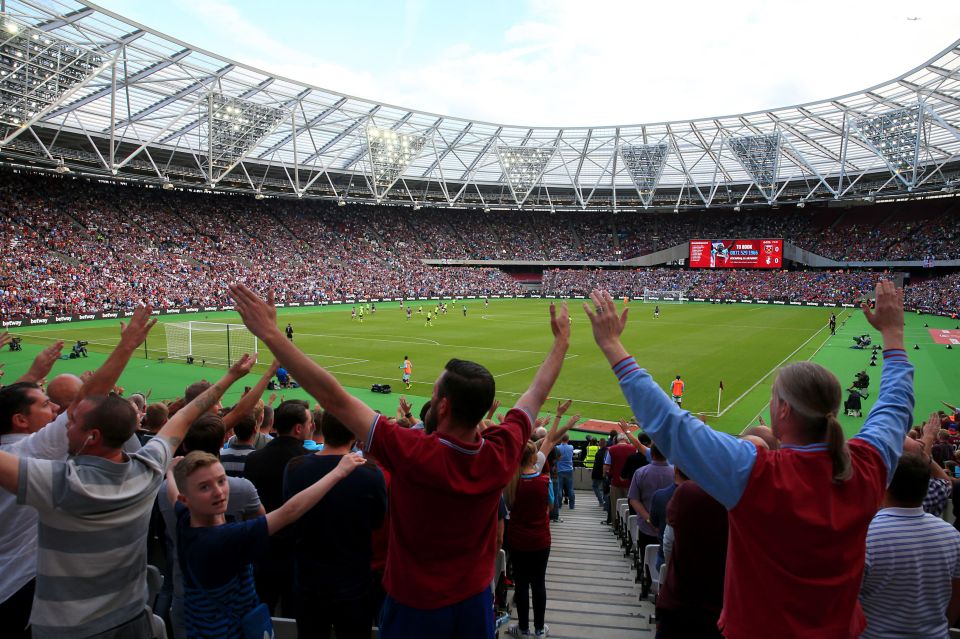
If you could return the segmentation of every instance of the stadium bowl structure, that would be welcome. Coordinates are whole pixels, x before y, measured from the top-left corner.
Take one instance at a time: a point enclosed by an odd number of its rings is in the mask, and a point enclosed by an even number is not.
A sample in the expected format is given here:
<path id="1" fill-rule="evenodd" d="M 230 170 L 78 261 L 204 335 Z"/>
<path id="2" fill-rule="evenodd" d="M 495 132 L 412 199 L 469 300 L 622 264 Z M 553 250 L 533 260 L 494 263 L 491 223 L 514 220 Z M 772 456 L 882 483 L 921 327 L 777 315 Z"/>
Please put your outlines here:
<path id="1" fill-rule="evenodd" d="M 9 0 L 0 23 L 0 161 L 178 188 L 205 189 L 282 197 L 319 198 L 400 205 L 547 210 L 610 210 L 727 208 L 938 195 L 960 188 L 960 39 L 923 64 L 887 82 L 839 97 L 765 111 L 673 122 L 565 128 L 496 124 L 411 110 L 351 96 L 276 76 L 192 46 L 89 3 L 70 0 Z"/>

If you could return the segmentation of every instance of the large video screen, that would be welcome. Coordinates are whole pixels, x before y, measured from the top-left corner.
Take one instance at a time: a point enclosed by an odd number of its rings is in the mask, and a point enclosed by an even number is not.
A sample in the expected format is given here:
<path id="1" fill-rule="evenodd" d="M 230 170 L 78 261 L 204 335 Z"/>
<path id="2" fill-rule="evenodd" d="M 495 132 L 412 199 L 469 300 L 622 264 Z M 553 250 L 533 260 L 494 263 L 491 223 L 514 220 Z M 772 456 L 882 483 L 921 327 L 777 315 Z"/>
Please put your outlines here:
<path id="1" fill-rule="evenodd" d="M 783 268 L 783 239 L 724 239 L 722 240 L 691 240 L 689 244 L 689 267 L 696 268 Z"/>

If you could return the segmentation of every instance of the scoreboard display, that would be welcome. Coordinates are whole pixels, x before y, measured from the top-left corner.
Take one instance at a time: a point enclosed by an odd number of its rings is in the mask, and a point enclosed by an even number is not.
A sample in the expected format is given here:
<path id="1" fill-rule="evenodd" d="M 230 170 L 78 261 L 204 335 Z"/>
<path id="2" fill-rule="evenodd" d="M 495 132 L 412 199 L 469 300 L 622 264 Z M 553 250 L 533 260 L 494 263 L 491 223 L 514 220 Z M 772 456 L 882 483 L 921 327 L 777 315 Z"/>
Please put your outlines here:
<path id="1" fill-rule="evenodd" d="M 724 239 L 722 240 L 690 240 L 689 245 L 689 267 L 694 268 L 739 268 L 752 269 L 783 268 L 783 239 Z"/>

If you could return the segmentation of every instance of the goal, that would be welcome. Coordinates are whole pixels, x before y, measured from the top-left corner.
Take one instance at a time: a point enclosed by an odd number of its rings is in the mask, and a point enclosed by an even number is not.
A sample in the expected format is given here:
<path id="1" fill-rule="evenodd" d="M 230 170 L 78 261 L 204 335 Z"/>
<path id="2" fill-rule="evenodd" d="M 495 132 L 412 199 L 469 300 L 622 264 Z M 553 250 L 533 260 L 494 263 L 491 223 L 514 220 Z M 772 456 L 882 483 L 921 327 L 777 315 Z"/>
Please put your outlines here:
<path id="1" fill-rule="evenodd" d="M 229 366 L 244 354 L 257 354 L 257 340 L 244 325 L 212 322 L 191 321 L 185 322 L 164 324 L 166 334 L 167 354 L 168 359 L 179 359 L 202 364 L 217 364 Z"/>
<path id="2" fill-rule="evenodd" d="M 643 303 L 678 304 L 688 301 L 688 299 L 681 290 L 657 290 L 645 288 L 643 292 Z"/>

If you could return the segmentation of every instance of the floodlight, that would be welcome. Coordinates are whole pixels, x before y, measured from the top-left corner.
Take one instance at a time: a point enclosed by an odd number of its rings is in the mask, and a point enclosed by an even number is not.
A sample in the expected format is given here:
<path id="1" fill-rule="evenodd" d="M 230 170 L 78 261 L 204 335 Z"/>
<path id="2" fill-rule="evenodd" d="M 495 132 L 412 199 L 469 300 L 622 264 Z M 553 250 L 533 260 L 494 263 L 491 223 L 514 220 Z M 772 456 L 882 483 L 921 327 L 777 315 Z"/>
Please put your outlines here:
<path id="1" fill-rule="evenodd" d="M 729 143 L 740 164 L 749 175 L 763 195 L 769 200 L 773 199 L 776 189 L 779 161 L 780 135 L 778 131 L 773 133 L 730 138 Z"/>
<path id="2" fill-rule="evenodd" d="M 289 115 L 287 111 L 241 98 L 226 96 L 217 92 L 211 92 L 208 98 L 207 117 L 209 126 L 207 144 L 208 155 L 204 168 L 210 181 L 214 183 L 220 179 L 236 165 L 246 154 L 275 129 L 277 125 Z"/>
<path id="3" fill-rule="evenodd" d="M 654 193 L 662 173 L 669 150 L 668 143 L 645 145 L 625 145 L 620 147 L 620 154 L 639 192 L 641 201 L 645 207 L 652 203 Z"/>
<path id="4" fill-rule="evenodd" d="M 0 19 L 0 28 L 4 34 L 0 78 L 0 122 L 16 126 L 24 126 L 41 111 L 57 103 L 62 96 L 97 73 L 105 60 L 102 56 L 58 37 L 47 34 L 31 26 L 19 23 L 4 14 Z M 37 44 L 42 38 L 44 46 Z"/>
<path id="5" fill-rule="evenodd" d="M 170 182 L 168 178 L 164 175 L 164 180 L 162 184 L 162 189 L 165 190 L 173 190 L 174 186 L 172 182 Z"/>
<path id="6" fill-rule="evenodd" d="M 265 196 L 259 191 L 257 191 L 254 197 L 255 200 L 263 200 Z"/>
<path id="7" fill-rule="evenodd" d="M 537 148 L 521 146 L 516 147 L 498 146 L 496 150 L 503 171 L 517 204 L 521 204 L 527 197 L 539 181 L 547 166 L 556 151 L 556 147 L 545 147 Z"/>
<path id="8" fill-rule="evenodd" d="M 383 198 L 409 166 L 418 156 L 421 150 L 428 140 L 427 136 L 414 134 L 379 128 L 372 125 L 365 128 L 375 197 L 378 201 Z"/>
<path id="9" fill-rule="evenodd" d="M 337 202 L 337 205 L 341 207 L 345 206 L 346 203 L 344 199 L 343 198 L 339 198 Z"/>
<path id="10" fill-rule="evenodd" d="M 734 206 L 733 211 L 735 212 L 739 212 L 741 211 L 741 207 L 738 205 L 736 206 Z"/>
<path id="11" fill-rule="evenodd" d="M 66 174 L 71 173 L 71 169 L 65 165 L 63 158 L 61 157 L 58 161 L 57 165 L 54 169 L 56 173 L 61 174 Z"/>
<path id="12" fill-rule="evenodd" d="M 804 208 L 806 204 L 805 203 L 804 201 L 801 201 L 797 203 L 797 208 Z"/>
<path id="13" fill-rule="evenodd" d="M 919 160 L 919 130 L 922 118 L 921 105 L 916 105 L 857 119 L 853 125 L 854 130 L 867 143 L 869 147 L 887 163 L 891 171 L 910 187 L 914 178 L 908 180 L 903 177 L 904 173 L 913 173 Z"/>

